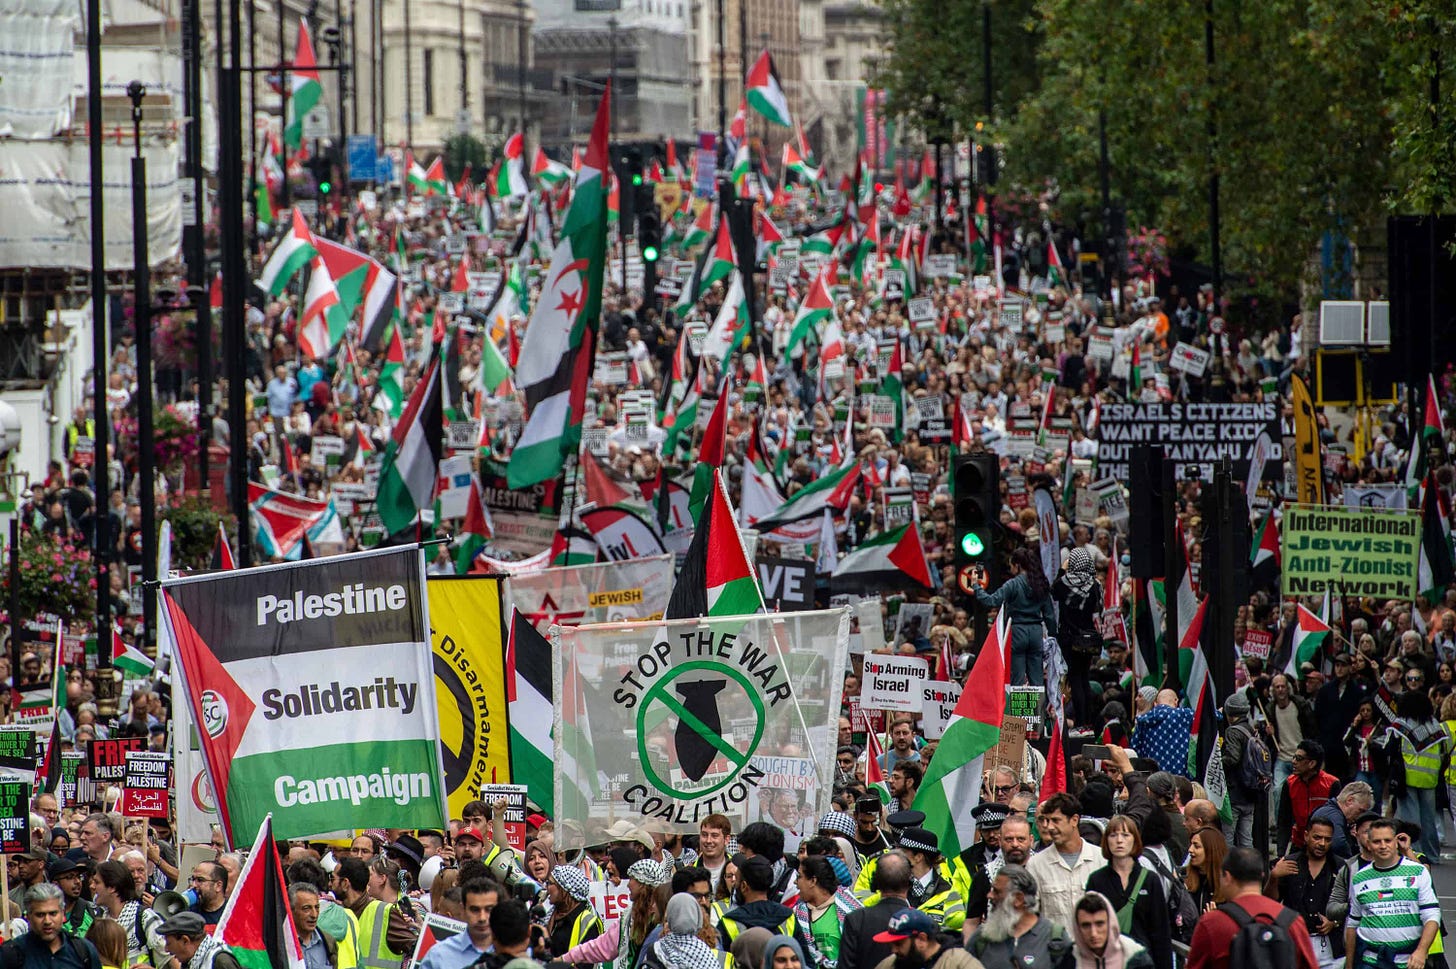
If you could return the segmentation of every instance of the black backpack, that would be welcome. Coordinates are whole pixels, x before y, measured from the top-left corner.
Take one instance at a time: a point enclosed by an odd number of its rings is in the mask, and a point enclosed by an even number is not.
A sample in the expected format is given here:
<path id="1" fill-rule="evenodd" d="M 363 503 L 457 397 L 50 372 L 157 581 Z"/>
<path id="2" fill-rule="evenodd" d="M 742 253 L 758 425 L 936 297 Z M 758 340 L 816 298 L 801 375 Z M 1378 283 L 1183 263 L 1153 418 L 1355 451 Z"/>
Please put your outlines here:
<path id="1" fill-rule="evenodd" d="M 1152 863 L 1153 868 L 1165 890 L 1165 900 L 1168 912 L 1171 936 L 1174 940 L 1184 944 L 1190 943 L 1200 913 L 1183 880 L 1167 868 L 1155 854 L 1145 853 L 1143 857 Z"/>
<path id="2" fill-rule="evenodd" d="M 1298 950 L 1289 929 L 1299 915 L 1289 908 L 1283 908 L 1272 922 L 1251 915 L 1238 903 L 1225 903 L 1216 909 L 1234 921 L 1237 929 L 1229 950 L 1229 965 L 1245 969 L 1286 969 L 1297 964 Z"/>

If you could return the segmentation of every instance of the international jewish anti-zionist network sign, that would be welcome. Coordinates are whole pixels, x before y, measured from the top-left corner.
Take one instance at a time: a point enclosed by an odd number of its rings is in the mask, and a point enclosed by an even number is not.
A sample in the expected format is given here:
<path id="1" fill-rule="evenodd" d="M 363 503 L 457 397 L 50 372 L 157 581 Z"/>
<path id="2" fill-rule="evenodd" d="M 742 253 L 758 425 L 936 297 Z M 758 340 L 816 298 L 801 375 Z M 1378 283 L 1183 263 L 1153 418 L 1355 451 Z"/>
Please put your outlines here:
<path id="1" fill-rule="evenodd" d="M 570 625 L 650 619 L 662 616 L 671 592 L 673 573 L 673 555 L 665 554 L 638 559 L 543 569 L 525 574 L 511 575 L 506 581 L 506 604 L 516 606 L 543 635 L 554 624 Z"/>
<path id="2" fill-rule="evenodd" d="M 1335 594 L 1413 600 L 1417 590 L 1417 575 L 1422 522 L 1419 512 L 1327 506 L 1292 505 L 1286 508 L 1281 525 L 1281 575 L 1283 596 L 1321 595 L 1327 587 Z"/>
<path id="3" fill-rule="evenodd" d="M 561 627 L 553 630 L 557 841 L 560 851 L 610 840 L 601 833 L 619 819 L 651 824 L 654 831 L 690 833 L 711 813 L 726 814 L 736 829 L 770 812 L 817 817 L 826 809 L 832 786 L 837 723 L 850 624 L 849 609 L 755 616 Z M 808 777 L 795 772 L 792 807 L 779 790 L 789 785 L 773 782 L 783 758 L 809 758 L 815 765 Z"/>
<path id="4" fill-rule="evenodd" d="M 164 634 L 178 660 L 222 822 L 232 844 L 250 837 L 270 811 L 278 838 L 304 837 L 353 827 L 415 828 L 439 826 L 447 816 L 439 752 L 439 728 L 427 619 L 423 559 L 418 548 L 394 549 L 180 579 L 163 584 Z"/>
<path id="5" fill-rule="evenodd" d="M 465 803 L 478 798 L 486 785 L 510 783 L 508 730 L 504 729 L 506 709 L 502 615 L 502 581 L 492 577 L 431 576 L 427 582 L 435 693 L 438 697 L 441 759 L 451 817 L 460 817 Z"/>

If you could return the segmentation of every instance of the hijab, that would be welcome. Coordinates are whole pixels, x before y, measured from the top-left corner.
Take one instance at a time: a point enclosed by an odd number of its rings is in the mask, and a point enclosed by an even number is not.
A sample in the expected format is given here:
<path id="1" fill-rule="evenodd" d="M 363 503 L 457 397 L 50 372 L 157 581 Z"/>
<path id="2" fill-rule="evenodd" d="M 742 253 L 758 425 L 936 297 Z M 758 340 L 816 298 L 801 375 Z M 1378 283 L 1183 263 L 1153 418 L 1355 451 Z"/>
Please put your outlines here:
<path id="1" fill-rule="evenodd" d="M 807 966 L 803 953 L 797 941 L 788 935 L 774 935 L 768 942 L 764 950 L 763 963 L 763 969 L 772 969 L 774 956 L 779 949 L 789 947 L 798 958 L 801 966 Z"/>
<path id="2" fill-rule="evenodd" d="M 696 935 L 703 923 L 702 909 L 696 898 L 686 893 L 677 893 L 670 898 L 666 907 L 661 935 L 655 944 L 657 954 L 668 969 L 719 969 L 718 955 Z"/>
<path id="3" fill-rule="evenodd" d="M 740 966 L 744 969 L 764 969 L 765 947 L 773 937 L 767 928 L 753 927 L 742 932 L 737 939 L 733 941 L 730 951 L 736 966 Z"/>

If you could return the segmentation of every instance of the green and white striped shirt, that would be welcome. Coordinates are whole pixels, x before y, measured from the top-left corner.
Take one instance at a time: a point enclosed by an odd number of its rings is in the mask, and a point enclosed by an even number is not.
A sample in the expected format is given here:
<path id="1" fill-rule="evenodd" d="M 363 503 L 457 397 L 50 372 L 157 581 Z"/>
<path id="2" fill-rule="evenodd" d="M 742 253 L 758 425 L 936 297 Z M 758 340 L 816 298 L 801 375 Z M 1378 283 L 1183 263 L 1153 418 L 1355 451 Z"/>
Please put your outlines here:
<path id="1" fill-rule="evenodd" d="M 1392 957 L 1397 965 L 1403 965 L 1419 943 L 1424 923 L 1440 919 L 1439 903 L 1429 873 L 1425 867 L 1417 862 L 1402 859 L 1393 868 L 1379 869 L 1372 864 L 1362 866 L 1352 878 L 1347 927 L 1354 928 L 1362 947 L 1362 962 L 1367 965 L 1377 965 L 1383 955 Z"/>

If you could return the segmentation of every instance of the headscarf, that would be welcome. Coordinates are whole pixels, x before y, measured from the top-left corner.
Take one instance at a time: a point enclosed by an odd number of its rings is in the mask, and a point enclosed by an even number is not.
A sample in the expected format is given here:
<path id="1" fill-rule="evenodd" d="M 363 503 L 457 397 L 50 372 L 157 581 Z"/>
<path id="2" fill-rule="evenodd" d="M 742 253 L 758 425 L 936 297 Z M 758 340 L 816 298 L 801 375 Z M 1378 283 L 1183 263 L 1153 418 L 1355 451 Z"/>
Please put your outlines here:
<path id="1" fill-rule="evenodd" d="M 618 847 L 610 850 L 608 855 L 619 877 L 624 881 L 628 876 L 628 870 L 638 861 L 642 859 L 639 852 L 633 848 L 625 847 Z"/>
<path id="2" fill-rule="evenodd" d="M 801 966 L 807 966 L 802 950 L 796 940 L 790 936 L 784 935 L 774 935 L 768 942 L 765 948 L 763 957 L 764 965 L 763 969 L 772 969 L 774 956 L 779 949 L 789 947 L 798 958 Z"/>
<path id="3" fill-rule="evenodd" d="M 670 898 L 666 907 L 661 935 L 655 944 L 657 953 L 667 969 L 719 969 L 719 961 L 716 953 L 696 935 L 703 923 L 702 907 L 692 895 L 679 892 Z"/>
<path id="4" fill-rule="evenodd" d="M 765 948 L 774 935 L 767 929 L 756 926 L 745 930 L 733 941 L 730 950 L 735 966 L 739 966 L 743 969 L 764 969 Z"/>
<path id="5" fill-rule="evenodd" d="M 1094 562 L 1089 551 L 1083 547 L 1075 547 L 1069 551 L 1062 579 L 1072 596 L 1069 604 L 1080 611 L 1096 589 L 1097 581 Z"/>

